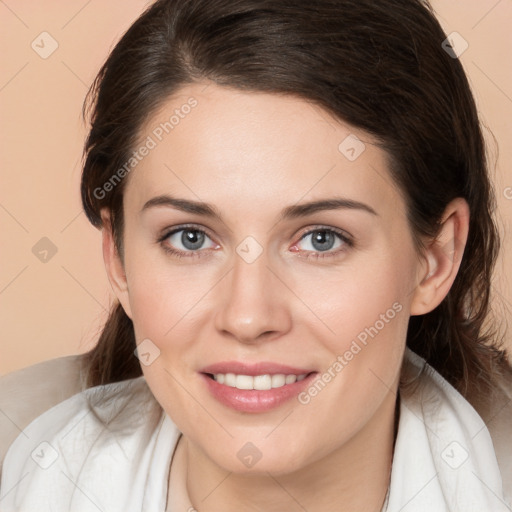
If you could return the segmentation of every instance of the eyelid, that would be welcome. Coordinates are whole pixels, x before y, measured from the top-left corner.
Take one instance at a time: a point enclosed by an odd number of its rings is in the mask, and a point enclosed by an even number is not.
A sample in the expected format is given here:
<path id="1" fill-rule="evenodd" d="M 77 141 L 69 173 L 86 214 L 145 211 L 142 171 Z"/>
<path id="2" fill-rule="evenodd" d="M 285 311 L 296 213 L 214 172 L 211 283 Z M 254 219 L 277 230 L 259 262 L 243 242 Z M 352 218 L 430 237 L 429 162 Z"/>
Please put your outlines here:
<path id="1" fill-rule="evenodd" d="M 307 226 L 301 234 L 296 242 L 294 243 L 292 247 L 296 247 L 305 237 L 311 235 L 317 231 L 325 231 L 333 233 L 338 236 L 342 243 L 342 247 L 335 250 L 319 251 L 310 251 L 304 250 L 292 251 L 294 252 L 298 252 L 297 256 L 303 258 L 307 259 L 311 258 L 315 259 L 334 258 L 354 247 L 355 243 L 353 237 L 347 232 L 341 229 L 330 226 L 322 225 L 318 225 L 314 226 Z"/>
<path id="2" fill-rule="evenodd" d="M 316 231 L 326 231 L 331 232 L 342 238 L 340 239 L 349 245 L 353 247 L 354 243 L 353 237 L 346 231 L 341 229 L 323 225 L 318 225 L 316 226 L 309 226 L 304 229 L 303 233 L 299 236 L 298 241 L 301 241 L 302 239 Z"/>
<path id="3" fill-rule="evenodd" d="M 171 228 L 167 228 L 162 231 L 162 235 L 158 239 L 158 243 L 163 241 L 173 234 L 180 231 L 189 229 L 203 233 L 209 237 L 213 241 L 216 243 L 214 237 L 207 228 L 193 224 L 182 224 L 184 225 L 179 225 Z"/>
<path id="4" fill-rule="evenodd" d="M 167 253 L 178 259 L 185 257 L 186 258 L 199 258 L 210 255 L 210 251 L 215 250 L 220 246 L 211 235 L 208 229 L 194 224 L 182 224 L 184 225 L 179 225 L 163 230 L 163 234 L 158 237 L 156 241 L 162 248 Z M 164 241 L 174 234 L 181 231 L 187 230 L 187 229 L 202 233 L 208 237 L 217 247 L 199 250 L 189 250 L 185 251 L 176 248 L 170 244 L 165 244 Z"/>

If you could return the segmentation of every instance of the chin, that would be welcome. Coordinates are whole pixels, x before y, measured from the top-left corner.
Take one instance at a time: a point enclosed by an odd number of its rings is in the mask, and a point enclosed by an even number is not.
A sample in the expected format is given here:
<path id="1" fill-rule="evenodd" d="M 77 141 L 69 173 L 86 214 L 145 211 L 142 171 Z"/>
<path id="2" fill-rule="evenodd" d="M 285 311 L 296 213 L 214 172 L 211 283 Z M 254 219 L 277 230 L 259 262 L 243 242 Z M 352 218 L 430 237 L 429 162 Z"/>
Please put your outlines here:
<path id="1" fill-rule="evenodd" d="M 249 441 L 243 442 L 234 440 L 232 445 L 221 447 L 221 452 L 213 452 L 209 451 L 208 455 L 217 465 L 230 472 L 242 475 L 268 475 L 268 473 L 275 475 L 292 473 L 303 468 L 308 462 L 303 448 L 291 447 L 283 451 L 283 447 L 272 443 L 268 443 L 264 445 L 256 440 L 254 443 Z M 297 457 L 298 453 L 300 453 L 300 458 Z"/>

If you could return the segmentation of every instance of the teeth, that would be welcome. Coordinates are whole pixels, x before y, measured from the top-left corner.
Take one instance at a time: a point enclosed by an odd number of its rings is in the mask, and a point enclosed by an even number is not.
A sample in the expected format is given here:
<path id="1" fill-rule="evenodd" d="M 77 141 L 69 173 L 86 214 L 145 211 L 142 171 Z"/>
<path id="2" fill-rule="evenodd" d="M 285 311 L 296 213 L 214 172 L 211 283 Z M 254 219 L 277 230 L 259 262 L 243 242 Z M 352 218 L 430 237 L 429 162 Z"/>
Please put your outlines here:
<path id="1" fill-rule="evenodd" d="M 260 376 L 255 376 L 253 379 L 253 389 L 260 390 L 267 390 L 271 389 L 272 385 L 272 379 L 270 375 L 258 375 Z"/>
<path id="2" fill-rule="evenodd" d="M 272 381 L 271 379 L 272 388 L 276 388 L 281 387 L 285 385 L 286 377 L 284 374 L 274 374 L 276 375 L 272 375 Z"/>
<path id="3" fill-rule="evenodd" d="M 285 380 L 285 384 L 289 384 L 293 383 L 297 380 L 297 376 L 295 375 L 286 375 Z"/>
<path id="4" fill-rule="evenodd" d="M 288 384 L 303 380 L 307 374 L 298 375 L 290 374 L 291 375 L 279 374 L 270 375 L 268 374 L 255 376 L 239 375 L 231 373 L 225 374 L 215 374 L 214 378 L 218 383 L 244 390 L 268 390 L 281 387 Z"/>
<path id="5" fill-rule="evenodd" d="M 226 385 L 232 387 L 236 387 L 236 378 L 235 374 L 231 373 L 227 373 L 229 374 L 225 374 L 224 383 Z"/>
<path id="6" fill-rule="evenodd" d="M 253 389 L 253 384 L 254 378 L 250 376 L 242 375 L 237 375 L 236 377 L 235 386 L 236 388 L 244 390 L 248 390 Z"/>

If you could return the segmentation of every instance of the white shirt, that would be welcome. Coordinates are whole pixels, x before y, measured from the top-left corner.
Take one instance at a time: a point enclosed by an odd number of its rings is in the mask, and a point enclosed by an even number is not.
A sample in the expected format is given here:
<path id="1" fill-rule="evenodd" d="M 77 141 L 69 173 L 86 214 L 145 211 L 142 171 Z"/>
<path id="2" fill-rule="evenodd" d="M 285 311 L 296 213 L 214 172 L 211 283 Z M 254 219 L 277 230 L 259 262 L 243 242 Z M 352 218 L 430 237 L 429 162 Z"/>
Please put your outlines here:
<path id="1" fill-rule="evenodd" d="M 169 475 L 172 456 L 181 433 L 153 396 L 143 376 L 117 383 L 86 389 L 46 411 L 29 424 L 10 446 L 3 463 L 0 487 L 0 512 L 162 512 L 166 510 Z M 390 487 L 384 511 L 391 512 L 504 512 L 512 510 L 509 487 L 505 491 L 490 433 L 482 419 L 471 405 L 436 371 L 427 365 L 418 380 L 419 386 L 411 396 L 401 392 L 399 426 L 395 447 Z M 409 374 L 419 374 L 426 362 L 407 348 L 403 368 Z"/>

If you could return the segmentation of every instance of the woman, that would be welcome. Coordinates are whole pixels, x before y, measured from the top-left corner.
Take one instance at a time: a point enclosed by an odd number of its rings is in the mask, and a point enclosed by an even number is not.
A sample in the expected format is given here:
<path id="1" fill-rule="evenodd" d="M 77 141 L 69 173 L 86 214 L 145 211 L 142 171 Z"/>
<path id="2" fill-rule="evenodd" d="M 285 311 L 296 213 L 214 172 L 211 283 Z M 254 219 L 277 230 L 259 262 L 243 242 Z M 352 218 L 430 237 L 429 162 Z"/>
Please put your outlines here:
<path id="1" fill-rule="evenodd" d="M 108 276 L 118 299 L 96 347 L 83 359 L 88 388 L 38 417 L 11 446 L 3 464 L 2 487 L 4 510 L 227 511 L 231 510 L 506 511 L 511 505 L 510 389 L 512 372 L 496 334 L 488 331 L 490 280 L 498 249 L 498 237 L 492 215 L 493 199 L 477 112 L 464 71 L 428 5 L 417 0 L 286 2 L 282 0 L 167 0 L 154 3 L 123 36 L 100 71 L 91 92 L 91 127 L 85 148 L 81 198 L 88 217 L 103 232 L 103 252 Z"/>

